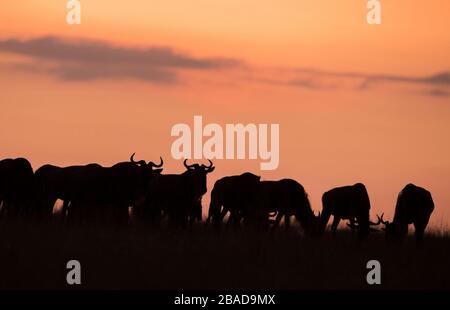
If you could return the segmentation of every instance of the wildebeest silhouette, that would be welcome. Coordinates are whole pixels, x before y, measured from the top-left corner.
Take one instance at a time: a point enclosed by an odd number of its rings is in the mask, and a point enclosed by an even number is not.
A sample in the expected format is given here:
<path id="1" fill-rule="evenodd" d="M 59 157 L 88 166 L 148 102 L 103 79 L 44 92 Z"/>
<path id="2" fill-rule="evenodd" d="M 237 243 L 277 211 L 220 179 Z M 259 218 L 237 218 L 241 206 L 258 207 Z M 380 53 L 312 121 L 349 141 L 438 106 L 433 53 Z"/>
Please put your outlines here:
<path id="1" fill-rule="evenodd" d="M 163 160 L 159 165 L 152 162 L 147 163 L 142 160 L 135 163 L 133 154 L 128 162 L 122 162 L 110 167 L 103 167 L 97 164 L 90 164 L 83 166 L 73 166 L 62 168 L 50 165 L 45 165 L 36 171 L 36 176 L 39 194 L 40 213 L 45 216 L 50 216 L 57 199 L 64 200 L 63 215 L 67 215 L 69 220 L 82 220 L 90 218 L 112 217 L 118 223 L 122 223 L 128 220 L 128 207 L 144 201 L 148 185 L 153 175 L 158 174 L 162 171 Z"/>
<path id="2" fill-rule="evenodd" d="M 212 223 L 215 228 L 219 228 L 226 214 L 229 213 L 229 217 L 228 224 L 235 223 L 233 224 L 238 225 L 241 219 L 254 203 L 258 192 L 258 188 L 260 181 L 260 177 L 249 172 L 246 172 L 240 175 L 226 176 L 216 181 L 211 192 L 211 199 L 206 224 Z"/>
<path id="3" fill-rule="evenodd" d="M 105 192 L 97 187 L 106 184 L 101 182 L 104 168 L 97 164 L 91 164 L 83 166 L 70 166 L 64 168 L 48 164 L 39 168 L 35 173 L 36 179 L 37 203 L 36 208 L 39 216 L 47 218 L 51 216 L 55 202 L 59 199 L 64 201 L 64 213 L 69 203 L 77 201 L 82 202 L 91 200 L 96 197 L 98 192 Z"/>
<path id="4" fill-rule="evenodd" d="M 396 205 L 394 217 L 393 221 L 391 223 L 383 219 L 383 213 L 380 218 L 378 215 L 379 221 L 385 225 L 386 238 L 391 239 L 389 238 L 400 240 L 406 236 L 408 232 L 408 225 L 413 224 L 415 228 L 415 235 L 417 244 L 423 241 L 424 232 L 434 209 L 434 204 L 431 193 L 425 189 L 412 184 L 407 184 L 399 194 Z"/>
<path id="5" fill-rule="evenodd" d="M 191 228 L 195 222 L 201 222 L 202 220 L 202 196 L 196 203 L 192 211 L 190 212 L 189 217 L 189 221 Z"/>
<path id="6" fill-rule="evenodd" d="M 211 201 L 207 223 L 211 220 L 216 228 L 221 223 L 228 211 L 230 215 L 229 223 L 239 224 L 243 220 L 246 224 L 255 225 L 259 228 L 266 228 L 269 223 L 274 223 L 274 228 L 277 227 L 284 216 L 286 227 L 289 227 L 290 219 L 293 215 L 307 233 L 312 234 L 317 230 L 318 224 L 318 220 L 312 211 L 308 197 L 302 185 L 296 181 L 291 179 L 284 179 L 276 181 L 260 181 L 260 177 L 247 172 L 240 175 L 225 177 L 217 181 L 211 195 Z M 277 215 L 275 220 L 269 220 L 269 215 Z"/>
<path id="7" fill-rule="evenodd" d="M 0 213 L 2 215 L 15 215 L 28 213 L 32 208 L 34 193 L 34 175 L 32 167 L 28 160 L 24 158 L 17 158 L 15 159 L 5 159 L 0 161 L 0 203 L 2 206 Z"/>
<path id="8" fill-rule="evenodd" d="M 283 179 L 276 181 L 261 181 L 259 185 L 259 190 L 257 196 L 257 208 L 261 210 L 266 214 L 276 214 L 276 218 L 273 222 L 275 227 L 279 225 L 280 221 L 284 217 L 286 229 L 290 224 L 290 219 L 293 215 L 308 235 L 315 235 L 318 231 L 319 218 L 315 216 L 310 204 L 308 196 L 303 186 L 298 182 L 292 179 Z"/>
<path id="9" fill-rule="evenodd" d="M 186 158 L 183 163 L 186 170 L 180 174 L 163 174 L 155 176 L 151 181 L 148 188 L 147 200 L 144 206 L 136 206 L 134 210 L 137 218 L 149 220 L 154 224 L 159 223 L 162 215 L 166 215 L 171 225 L 175 227 L 183 229 L 187 227 L 187 223 L 193 219 L 198 217 L 201 212 L 201 198 L 207 191 L 207 174 L 213 172 L 215 168 L 209 159 L 209 166 L 196 164 L 188 165 Z"/>
<path id="10" fill-rule="evenodd" d="M 370 202 L 368 194 L 365 185 L 361 183 L 356 183 L 356 184 L 349 186 L 338 187 L 325 192 L 322 197 L 322 201 L 323 207 L 321 217 L 321 231 L 324 231 L 331 215 L 334 217 L 331 229 L 334 236 L 336 233 L 337 227 L 341 219 L 350 220 L 349 226 L 354 230 L 357 230 L 359 239 L 365 239 L 368 235 L 370 230 L 370 225 L 377 225 L 380 223 L 374 223 L 369 220 Z"/>
<path id="11" fill-rule="evenodd" d="M 160 163 L 156 164 L 150 161 L 147 164 L 143 159 L 135 163 L 133 154 L 131 157 L 130 162 L 124 162 L 116 164 L 108 169 L 107 168 L 107 173 L 109 181 L 110 199 L 110 203 L 118 213 L 120 222 L 124 223 L 128 221 L 128 208 L 132 206 L 144 204 L 148 193 L 147 189 L 152 179 L 157 176 L 162 172 L 163 161 L 160 157 Z"/>

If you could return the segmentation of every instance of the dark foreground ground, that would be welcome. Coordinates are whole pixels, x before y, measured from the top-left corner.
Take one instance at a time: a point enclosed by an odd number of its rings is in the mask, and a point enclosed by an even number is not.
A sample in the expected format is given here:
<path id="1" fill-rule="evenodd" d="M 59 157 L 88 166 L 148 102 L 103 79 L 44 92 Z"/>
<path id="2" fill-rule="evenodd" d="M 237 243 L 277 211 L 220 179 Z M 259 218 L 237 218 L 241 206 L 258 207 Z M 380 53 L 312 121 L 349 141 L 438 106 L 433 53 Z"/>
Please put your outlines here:
<path id="1" fill-rule="evenodd" d="M 382 284 L 378 287 L 389 289 L 450 289 L 450 239 L 447 233 L 428 234 L 422 248 L 416 248 L 414 241 L 411 237 L 401 245 L 386 244 L 382 233 L 372 234 L 367 241 L 360 243 L 344 230 L 335 239 L 328 235 L 319 240 L 303 238 L 296 232 L 286 232 L 282 229 L 272 234 L 228 231 L 219 235 L 201 225 L 197 226 L 190 232 L 158 231 L 141 230 L 131 227 L 120 231 L 93 227 L 66 227 L 59 223 L 29 223 L 13 221 L 0 221 L 0 289 L 57 289 L 74 288 L 66 284 L 66 262 L 75 259 L 81 262 L 82 289 L 268 289 L 358 289 L 371 288 L 366 281 L 366 262 L 375 259 L 381 263 Z"/>

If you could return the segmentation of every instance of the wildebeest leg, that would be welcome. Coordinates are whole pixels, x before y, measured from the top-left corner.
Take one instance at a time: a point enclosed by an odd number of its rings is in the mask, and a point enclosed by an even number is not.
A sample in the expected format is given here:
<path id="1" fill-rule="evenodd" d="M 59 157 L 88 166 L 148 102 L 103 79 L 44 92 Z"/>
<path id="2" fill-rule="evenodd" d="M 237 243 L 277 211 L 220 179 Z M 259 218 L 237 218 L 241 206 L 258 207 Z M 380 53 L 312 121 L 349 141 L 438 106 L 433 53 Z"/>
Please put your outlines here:
<path id="1" fill-rule="evenodd" d="M 84 212 L 83 208 L 85 208 L 84 202 L 78 201 L 71 201 L 70 203 L 70 207 L 68 208 L 66 217 L 67 219 L 67 223 L 73 225 L 82 225 L 83 220 L 83 216 L 87 212 Z"/>
<path id="2" fill-rule="evenodd" d="M 177 210 L 173 208 L 171 208 L 171 210 L 169 214 L 169 218 L 172 222 L 171 225 L 173 229 L 178 230 L 185 230 L 187 226 L 188 218 L 188 213 L 185 208 L 181 210 L 179 209 Z"/>
<path id="3" fill-rule="evenodd" d="M 120 228 L 126 227 L 128 224 L 129 220 L 129 216 L 128 209 L 129 207 L 127 203 L 122 203 L 119 205 L 117 205 L 117 212 L 116 225 Z"/>
<path id="4" fill-rule="evenodd" d="M 65 201 L 64 199 L 63 204 L 60 215 L 62 221 L 65 221 L 69 206 L 70 206 L 70 201 L 66 200 Z"/>
<path id="5" fill-rule="evenodd" d="M 189 225 L 189 230 L 193 231 L 194 225 L 196 221 L 200 222 L 202 221 L 201 214 L 200 216 L 194 211 L 195 212 L 191 212 L 188 219 Z"/>
<path id="6" fill-rule="evenodd" d="M 228 229 L 233 223 L 234 217 L 233 219 L 233 214 L 234 213 L 230 212 L 229 217 L 226 223 L 225 228 Z M 218 229 L 221 223 L 218 220 L 215 225 L 217 225 L 216 229 L 217 227 Z M 226 211 L 224 210 L 222 210 L 222 214 L 223 213 L 225 217 L 226 215 Z"/>
<path id="7" fill-rule="evenodd" d="M 189 229 L 192 230 L 195 222 L 197 220 L 197 216 L 191 215 L 189 217 Z"/>
<path id="8" fill-rule="evenodd" d="M 331 227 L 332 235 L 335 236 L 336 236 L 337 228 L 339 223 L 341 219 L 339 217 L 335 216 L 334 217 L 333 222 Z"/>
<path id="9" fill-rule="evenodd" d="M 0 202 L 1 206 L 0 215 L 0 217 L 4 217 L 8 216 L 8 202 L 6 198 L 4 200 Z"/>
<path id="10" fill-rule="evenodd" d="M 273 225 L 271 229 L 271 232 L 274 232 L 276 230 L 280 223 L 284 215 L 286 221 L 287 215 L 285 217 L 285 214 L 279 211 L 277 214 L 275 219 L 273 220 L 269 220 Z"/>
<path id="11" fill-rule="evenodd" d="M 421 246 L 423 242 L 424 232 L 426 227 L 428 223 L 428 220 L 423 222 L 418 223 L 416 222 L 414 223 L 415 231 L 416 244 L 419 246 Z"/>
<path id="12" fill-rule="evenodd" d="M 356 236 L 355 235 L 357 231 L 356 224 L 356 222 L 355 218 L 351 218 L 350 220 L 351 228 L 352 236 Z"/>
<path id="13" fill-rule="evenodd" d="M 202 202 L 200 198 L 195 204 L 193 209 L 189 212 L 189 225 L 190 229 L 192 229 L 194 224 L 196 221 L 201 222 L 202 220 Z"/>
<path id="14" fill-rule="evenodd" d="M 3 216 L 8 217 L 13 213 L 10 211 L 14 209 L 14 205 L 12 200 L 8 198 L 5 198 L 3 202 L 2 211 Z"/>
<path id="15" fill-rule="evenodd" d="M 148 220 L 151 228 L 158 228 L 161 226 L 162 222 L 162 210 L 160 205 L 158 204 L 149 204 L 144 206 L 136 209 L 140 211 L 138 217 L 145 222 L 146 221 Z"/>
<path id="16" fill-rule="evenodd" d="M 329 213 L 325 208 L 325 211 L 324 209 L 320 218 L 320 232 L 321 234 L 325 232 L 327 224 L 328 224 L 329 219 L 331 215 L 330 211 Z"/>
<path id="17" fill-rule="evenodd" d="M 231 211 L 227 208 L 224 206 L 221 211 L 220 214 L 218 221 L 220 223 L 224 222 L 223 221 L 223 220 L 228 212 L 230 212 L 230 217 L 231 215 Z"/>
<path id="18" fill-rule="evenodd" d="M 39 201 L 39 205 L 37 207 L 37 217 L 41 219 L 49 220 L 52 216 L 53 208 L 58 198 L 54 197 L 50 197 L 48 198 L 43 198 L 43 199 Z"/>
<path id="19" fill-rule="evenodd" d="M 235 231 L 236 230 L 238 229 L 240 220 L 239 215 L 237 211 L 231 211 L 224 207 L 221 212 L 220 218 L 220 222 L 217 222 L 216 225 L 220 225 L 222 222 L 227 213 L 229 212 L 229 217 L 225 227 L 227 231 L 231 225 Z M 219 226 L 216 227 L 219 228 Z"/>
<path id="20" fill-rule="evenodd" d="M 285 223 L 285 227 L 286 231 L 289 231 L 290 229 L 290 215 L 286 214 L 284 217 Z"/>
<path id="21" fill-rule="evenodd" d="M 20 215 L 27 217 L 30 215 L 30 211 L 32 207 L 33 203 L 33 198 L 30 193 L 25 193 L 23 197 L 21 197 L 19 204 L 20 205 L 19 212 L 20 210 Z"/>
<path id="22" fill-rule="evenodd" d="M 221 223 L 223 219 L 226 214 L 226 212 L 224 213 L 225 206 L 222 210 L 222 205 L 216 202 L 215 203 L 215 198 L 213 198 L 215 192 L 214 189 L 211 195 L 211 202 L 208 210 L 208 214 L 207 218 L 205 222 L 205 226 L 209 226 L 211 222 L 214 228 L 218 228 L 217 226 Z"/>
<path id="23" fill-rule="evenodd" d="M 226 228 L 227 229 L 232 226 L 234 228 L 232 229 L 237 229 L 238 223 L 238 217 L 236 213 L 230 211 L 228 221 L 227 219 Z M 225 216 L 227 212 L 224 208 L 222 211 L 223 215 L 224 216 Z M 217 225 L 221 224 L 218 221 Z"/>
<path id="24" fill-rule="evenodd" d="M 186 230 L 188 224 L 189 218 L 188 214 L 182 214 L 184 215 L 180 216 L 179 221 L 180 219 L 179 226 L 183 231 Z"/>

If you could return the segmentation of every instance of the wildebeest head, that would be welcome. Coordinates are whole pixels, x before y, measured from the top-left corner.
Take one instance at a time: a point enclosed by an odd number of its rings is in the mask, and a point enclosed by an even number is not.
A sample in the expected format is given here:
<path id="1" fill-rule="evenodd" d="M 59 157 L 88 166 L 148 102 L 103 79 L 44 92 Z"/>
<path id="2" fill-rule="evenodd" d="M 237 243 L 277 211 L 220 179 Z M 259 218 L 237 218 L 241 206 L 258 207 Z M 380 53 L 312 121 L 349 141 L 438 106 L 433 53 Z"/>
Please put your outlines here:
<path id="1" fill-rule="evenodd" d="M 149 184 L 154 176 L 160 174 L 163 170 L 162 165 L 163 167 L 163 160 L 160 156 L 160 163 L 156 164 L 150 160 L 148 163 L 143 160 L 135 161 L 134 157 L 136 153 L 133 153 L 130 158 L 130 162 L 137 168 L 138 181 L 137 179 L 135 185 L 135 195 L 134 201 L 135 199 L 136 204 L 142 204 L 145 202 L 145 198 Z"/>
<path id="2" fill-rule="evenodd" d="M 369 220 L 362 224 L 356 219 L 352 222 L 351 220 L 348 224 L 347 222 L 347 226 L 351 228 L 351 229 L 360 230 L 362 229 L 365 233 L 372 232 L 378 232 L 380 231 L 376 228 L 371 227 L 380 225 L 382 222 L 378 216 L 378 220 L 377 222 L 373 222 Z"/>
<path id="3" fill-rule="evenodd" d="M 381 216 L 381 217 L 377 215 L 378 221 L 380 223 L 384 225 L 385 227 L 381 229 L 385 231 L 385 233 L 386 239 L 395 238 L 399 237 L 401 234 L 399 225 L 396 225 L 398 224 L 394 222 L 390 222 L 383 219 L 384 213 Z"/>
<path id="4" fill-rule="evenodd" d="M 331 229 L 332 229 L 333 234 L 336 234 L 337 227 L 340 220 L 349 220 L 351 224 L 347 224 L 353 231 L 357 231 L 359 239 L 365 239 L 373 229 L 370 227 L 377 224 L 370 222 L 370 201 L 367 190 L 364 184 L 361 183 L 357 183 L 353 185 L 334 188 L 324 193 L 322 197 L 322 202 L 323 206 L 322 213 L 322 225 L 321 229 L 324 233 L 328 221 L 331 215 L 333 215 L 334 219 Z"/>
<path id="5" fill-rule="evenodd" d="M 303 206 L 299 205 L 304 210 L 301 218 L 296 217 L 303 226 L 306 233 L 311 237 L 318 237 L 322 234 L 321 227 L 321 213 L 319 210 L 318 215 L 315 215 L 311 208 L 310 202 L 309 199 L 308 195 L 305 191 L 304 197 L 305 196 L 304 200 L 303 201 Z"/>
<path id="6" fill-rule="evenodd" d="M 144 168 L 146 167 L 150 169 L 151 172 L 157 173 L 161 173 L 163 170 L 163 168 L 161 168 L 163 165 L 163 160 L 160 156 L 160 163 L 158 164 L 153 163 L 155 162 L 150 161 L 147 163 L 143 160 L 135 161 L 134 159 L 135 153 L 133 153 L 130 158 L 130 162 L 131 162 L 140 166 Z"/>
<path id="7" fill-rule="evenodd" d="M 310 216 L 308 221 L 306 222 L 305 231 L 309 236 L 314 237 L 318 237 L 322 235 L 322 226 L 321 213 L 319 210 L 318 215 L 313 214 L 312 212 L 312 216 Z"/>
<path id="8" fill-rule="evenodd" d="M 395 208 L 393 220 L 391 223 L 383 220 L 381 215 L 380 218 L 385 226 L 386 238 L 389 239 L 400 240 L 408 235 L 408 224 L 414 224 L 416 241 L 419 245 L 422 242 L 425 230 L 431 215 L 434 209 L 434 203 L 430 192 L 423 188 L 410 183 L 408 183 L 399 194 Z"/>
<path id="9" fill-rule="evenodd" d="M 188 177 L 191 184 L 189 185 L 193 186 L 195 195 L 199 198 L 207 192 L 207 181 L 206 174 L 213 172 L 215 168 L 211 160 L 209 160 L 209 166 L 202 164 L 201 165 L 196 163 L 191 165 L 187 164 L 187 159 L 183 161 L 186 170 L 183 174 Z"/>

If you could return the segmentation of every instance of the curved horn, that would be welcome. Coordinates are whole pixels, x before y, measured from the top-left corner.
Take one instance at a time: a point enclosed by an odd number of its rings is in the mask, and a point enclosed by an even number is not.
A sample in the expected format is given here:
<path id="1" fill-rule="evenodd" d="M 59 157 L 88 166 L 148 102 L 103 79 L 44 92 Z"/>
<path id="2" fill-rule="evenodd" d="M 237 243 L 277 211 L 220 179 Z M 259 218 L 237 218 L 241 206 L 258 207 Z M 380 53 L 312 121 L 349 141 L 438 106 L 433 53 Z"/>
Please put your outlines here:
<path id="1" fill-rule="evenodd" d="M 209 166 L 205 166 L 205 170 L 208 172 L 212 171 L 213 169 L 214 171 L 214 166 L 212 161 L 209 159 L 208 158 L 209 164 Z"/>
<path id="2" fill-rule="evenodd" d="M 209 166 L 207 166 L 207 168 L 211 168 L 213 166 L 213 162 L 209 159 L 208 158 Z"/>
<path id="3" fill-rule="evenodd" d="M 135 153 L 133 153 L 130 159 L 131 162 L 135 164 L 137 164 L 141 166 L 145 166 L 147 165 L 145 161 L 143 160 L 137 161 L 137 163 L 134 159 Z"/>
<path id="4" fill-rule="evenodd" d="M 380 218 L 378 216 L 378 221 L 376 223 L 369 220 L 369 225 L 372 226 L 376 226 L 380 224 L 381 222 Z"/>
<path id="5" fill-rule="evenodd" d="M 383 224 L 385 225 L 389 224 L 389 222 L 384 220 L 383 218 L 384 214 L 383 212 L 381 216 L 381 217 L 377 215 L 378 221 Z"/>
<path id="6" fill-rule="evenodd" d="M 153 168 L 153 167 L 156 168 L 160 168 L 162 167 L 164 162 L 163 161 L 162 157 L 160 157 L 160 164 L 155 164 L 154 162 L 150 161 L 147 165 Z"/>
<path id="7" fill-rule="evenodd" d="M 189 165 L 187 164 L 187 160 L 189 159 L 185 159 L 183 163 L 185 168 L 189 170 L 194 168 L 195 166 L 195 164 Z"/>

